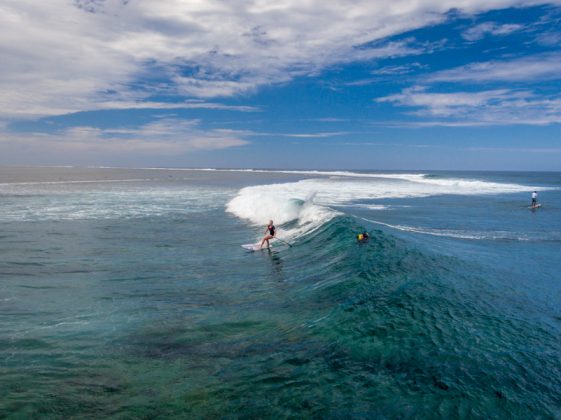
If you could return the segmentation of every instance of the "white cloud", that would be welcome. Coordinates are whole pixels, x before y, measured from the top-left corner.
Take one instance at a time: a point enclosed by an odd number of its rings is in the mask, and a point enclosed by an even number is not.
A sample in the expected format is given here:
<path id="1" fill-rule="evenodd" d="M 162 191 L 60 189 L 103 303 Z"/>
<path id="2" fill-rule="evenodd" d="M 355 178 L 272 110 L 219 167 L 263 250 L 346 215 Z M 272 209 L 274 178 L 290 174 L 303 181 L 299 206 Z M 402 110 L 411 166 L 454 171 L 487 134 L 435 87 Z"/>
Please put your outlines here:
<path id="1" fill-rule="evenodd" d="M 561 153 L 561 148 L 523 148 L 509 147 L 505 148 L 497 147 L 471 147 L 469 148 L 465 148 L 464 150 L 472 152 L 485 152 L 508 153 L 543 153 L 548 154 L 555 153 Z"/>
<path id="2" fill-rule="evenodd" d="M 241 146 L 248 144 L 244 137 L 249 133 L 241 131 L 216 129 L 212 130 L 202 130 L 199 120 L 181 120 L 165 118 L 139 127 L 133 128 L 101 129 L 87 126 L 67 128 L 59 132 L 49 133 L 20 133 L 0 132 L 0 152 L 9 150 L 13 156 L 24 153 L 40 156 L 44 154 L 50 156 L 60 154 L 64 156 L 71 156 L 75 153 L 85 156 L 92 154 L 105 157 L 117 155 L 126 160 L 141 156 L 173 156 L 203 150 L 215 150 Z"/>
<path id="3" fill-rule="evenodd" d="M 373 70 L 371 73 L 376 76 L 381 75 L 381 76 L 392 75 L 400 75 L 407 74 L 419 69 L 427 68 L 428 67 L 417 62 L 413 62 L 403 65 L 399 65 L 387 66 Z"/>
<path id="4" fill-rule="evenodd" d="M 347 132 L 319 132 L 317 133 L 300 133 L 278 134 L 285 137 L 300 138 L 324 138 L 335 137 L 345 135 L 349 133 Z"/>
<path id="5" fill-rule="evenodd" d="M 457 127 L 462 126 L 507 125 L 515 124 L 534 125 L 544 125 L 556 123 L 561 123 L 561 97 L 544 97 L 527 90 L 518 90 L 500 89 L 475 92 L 430 92 L 424 87 L 416 87 L 404 89 L 401 93 L 377 99 L 377 102 L 387 103 L 412 108 L 411 114 L 425 118 L 425 121 L 401 124 L 418 127 L 441 126 Z"/>
<path id="6" fill-rule="evenodd" d="M 388 102 L 403 106 L 421 108 L 423 114 L 434 116 L 451 116 L 466 112 L 470 109 L 484 106 L 494 101 L 509 98 L 512 92 L 506 90 L 492 90 L 472 93 L 468 92 L 440 93 L 427 92 L 425 87 L 416 86 L 404 90 L 400 93 L 377 99 L 378 102 Z"/>
<path id="7" fill-rule="evenodd" d="M 310 119 L 313 121 L 336 123 L 343 122 L 348 122 L 352 120 L 344 118 L 328 117 L 322 117 L 324 118 Z"/>
<path id="8" fill-rule="evenodd" d="M 561 53 L 543 53 L 527 57 L 511 59 L 472 63 L 448 70 L 440 71 L 418 79 L 425 86 L 414 86 L 403 90 L 399 93 L 376 99 L 377 102 L 394 104 L 398 106 L 410 108 L 409 114 L 424 118 L 424 121 L 406 122 L 400 126 L 421 127 L 443 126 L 452 127 L 518 124 L 535 125 L 544 125 L 561 123 L 561 93 L 545 93 L 531 89 L 535 82 L 561 80 Z M 524 83 L 525 89 L 515 89 L 512 84 L 517 82 Z M 483 89 L 481 85 L 493 83 L 494 89 Z M 443 86 L 437 84 L 443 82 L 448 84 Z M 386 125 L 400 125 L 393 122 Z"/>
<path id="9" fill-rule="evenodd" d="M 174 103 L 170 102 L 158 102 L 146 101 L 126 102 L 128 101 L 103 102 L 100 106 L 101 109 L 111 109 L 115 110 L 122 109 L 165 109 L 169 110 L 176 109 L 205 109 L 222 110 L 244 112 L 258 112 L 261 110 L 257 107 L 251 106 L 230 105 L 214 102 L 208 102 L 200 100 L 186 100 L 188 101 Z"/>
<path id="10" fill-rule="evenodd" d="M 371 73 L 373 77 L 353 81 L 344 83 L 345 86 L 357 87 L 369 85 L 376 83 L 380 83 L 380 81 L 389 78 L 405 75 L 419 70 L 428 68 L 428 66 L 415 62 L 405 64 L 403 65 L 394 65 L 386 66 L 372 70 Z"/>
<path id="11" fill-rule="evenodd" d="M 73 3 L 66 0 L 39 1 L 29 0 L 3 0 L 0 7 L 0 118 L 25 118 L 115 107 L 117 102 L 136 104 L 161 91 L 201 98 L 227 96 L 252 91 L 263 85 L 288 82 L 296 76 L 316 74 L 327 66 L 343 62 L 418 53 L 406 43 L 389 43 L 384 45 L 368 46 L 371 42 L 445 20 L 445 12 L 455 8 L 471 14 L 497 8 L 541 4 L 539 0 L 398 0 L 390 2 L 298 0 L 171 0 L 99 1 L 77 0 Z M 142 81 L 142 89 L 132 88 L 138 80 Z M 158 81 L 149 81 L 156 72 Z"/>
<path id="12" fill-rule="evenodd" d="M 394 146 L 394 144 L 383 143 L 379 142 L 370 142 L 367 141 L 363 142 L 344 142 L 338 143 L 339 145 L 346 146 L 361 146 L 359 147 L 368 146 L 376 146 L 374 147 L 381 146 Z"/>
<path id="13" fill-rule="evenodd" d="M 494 22 L 485 22 L 470 28 L 463 32 L 462 37 L 469 41 L 476 41 L 481 39 L 488 35 L 499 36 L 507 35 L 511 33 L 519 30 L 523 28 L 523 26 L 518 24 L 498 24 Z"/>
<path id="14" fill-rule="evenodd" d="M 545 32 L 547 33 L 543 33 L 536 36 L 536 40 L 539 44 L 547 46 L 558 46 L 561 42 L 561 33 L 559 32 Z"/>
<path id="15" fill-rule="evenodd" d="M 425 80 L 430 82 L 508 82 L 527 81 L 554 80 L 561 79 L 561 53 L 549 53 L 502 61 L 497 60 L 484 62 L 473 63 L 452 69 L 434 73 Z"/>

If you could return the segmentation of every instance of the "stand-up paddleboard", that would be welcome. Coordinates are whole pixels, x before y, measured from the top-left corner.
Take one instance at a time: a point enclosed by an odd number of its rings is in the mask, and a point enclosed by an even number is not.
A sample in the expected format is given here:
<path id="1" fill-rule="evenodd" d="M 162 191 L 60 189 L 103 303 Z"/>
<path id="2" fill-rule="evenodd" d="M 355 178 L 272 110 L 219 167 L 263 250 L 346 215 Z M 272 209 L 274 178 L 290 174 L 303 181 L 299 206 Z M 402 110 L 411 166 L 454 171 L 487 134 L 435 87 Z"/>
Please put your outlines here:
<path id="1" fill-rule="evenodd" d="M 538 204 L 534 206 L 529 206 L 530 209 L 536 209 L 541 207 L 542 205 L 540 204 Z"/>
<path id="2" fill-rule="evenodd" d="M 270 249 L 265 246 L 264 245 L 262 249 L 259 242 L 255 244 L 247 244 L 241 245 L 241 247 L 247 250 L 252 251 L 257 251 Z"/>

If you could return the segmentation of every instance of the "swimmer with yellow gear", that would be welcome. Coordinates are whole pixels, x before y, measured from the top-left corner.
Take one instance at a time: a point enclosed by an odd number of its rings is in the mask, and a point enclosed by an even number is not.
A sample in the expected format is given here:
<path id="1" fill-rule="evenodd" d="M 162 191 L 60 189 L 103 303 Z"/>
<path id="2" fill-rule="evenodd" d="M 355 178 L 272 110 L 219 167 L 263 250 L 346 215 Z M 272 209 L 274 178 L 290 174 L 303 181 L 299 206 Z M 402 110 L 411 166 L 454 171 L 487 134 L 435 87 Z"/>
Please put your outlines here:
<path id="1" fill-rule="evenodd" d="M 357 234 L 356 236 L 358 241 L 361 243 L 365 243 L 369 239 L 369 235 L 365 230 L 365 232 Z"/>

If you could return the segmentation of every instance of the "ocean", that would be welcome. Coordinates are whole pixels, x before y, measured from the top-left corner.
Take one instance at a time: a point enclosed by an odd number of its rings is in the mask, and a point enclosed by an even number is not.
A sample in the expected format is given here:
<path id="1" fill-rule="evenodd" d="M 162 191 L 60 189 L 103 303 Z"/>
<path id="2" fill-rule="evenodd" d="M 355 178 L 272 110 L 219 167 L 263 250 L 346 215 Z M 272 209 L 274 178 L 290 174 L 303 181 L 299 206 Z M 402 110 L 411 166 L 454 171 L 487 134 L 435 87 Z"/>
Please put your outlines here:
<path id="1" fill-rule="evenodd" d="M 561 418 L 561 173 L 398 171 L 394 172 L 138 169 L 53 167 L 41 168 L 3 167 L 0 176 L 0 418 L 521 418 Z M 258 242 L 270 218 L 276 223 L 279 238 L 293 246 L 274 241 L 271 250 L 248 252 L 239 245 Z M 542 208 L 529 209 L 531 191 L 537 190 Z M 355 236 L 367 230 L 370 240 L 360 244 Z"/>

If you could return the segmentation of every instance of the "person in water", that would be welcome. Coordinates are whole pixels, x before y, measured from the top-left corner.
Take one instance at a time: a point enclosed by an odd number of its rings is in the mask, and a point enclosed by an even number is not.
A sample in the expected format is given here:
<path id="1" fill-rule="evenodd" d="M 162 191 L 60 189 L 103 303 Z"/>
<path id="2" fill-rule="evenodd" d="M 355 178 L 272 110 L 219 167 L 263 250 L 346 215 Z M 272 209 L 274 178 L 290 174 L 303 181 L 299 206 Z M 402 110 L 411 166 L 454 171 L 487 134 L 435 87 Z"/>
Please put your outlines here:
<path id="1" fill-rule="evenodd" d="M 362 243 L 366 242 L 369 238 L 369 234 L 366 232 L 364 232 L 357 235 L 357 240 Z"/>
<path id="2" fill-rule="evenodd" d="M 270 247 L 269 240 L 275 238 L 276 230 L 276 229 L 273 223 L 273 220 L 270 220 L 265 232 L 265 235 L 261 243 L 260 247 L 262 248 L 265 242 L 267 243 L 267 248 L 269 248 Z"/>
<path id="3" fill-rule="evenodd" d="M 537 191 L 533 191 L 532 196 L 532 201 L 531 205 L 532 207 L 536 207 L 538 205 L 537 201 L 537 197 L 538 195 Z"/>

